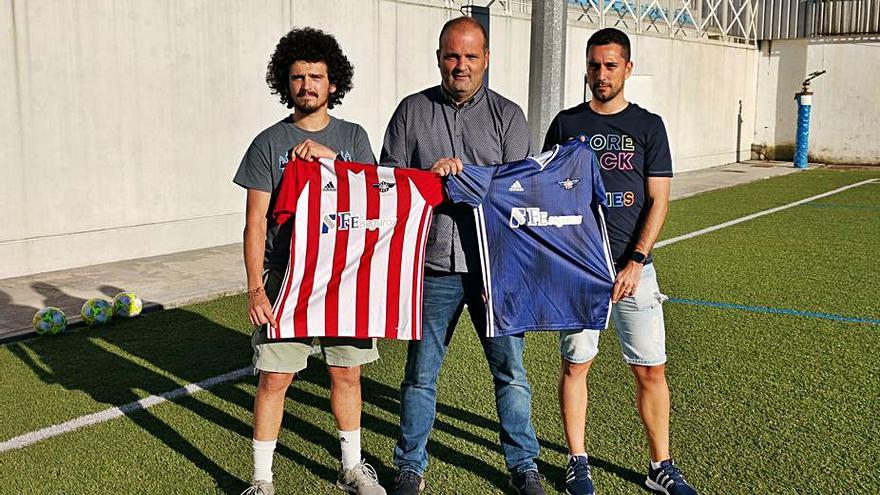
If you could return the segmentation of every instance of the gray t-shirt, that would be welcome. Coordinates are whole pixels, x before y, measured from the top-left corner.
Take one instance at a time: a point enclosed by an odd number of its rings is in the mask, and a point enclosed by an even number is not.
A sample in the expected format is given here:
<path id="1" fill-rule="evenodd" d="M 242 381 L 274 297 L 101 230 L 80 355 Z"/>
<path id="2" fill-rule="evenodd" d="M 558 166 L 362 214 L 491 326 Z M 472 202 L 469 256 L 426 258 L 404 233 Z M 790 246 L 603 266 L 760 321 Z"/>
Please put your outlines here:
<path id="1" fill-rule="evenodd" d="M 331 117 L 329 123 L 322 131 L 312 132 L 301 129 L 295 125 L 290 116 L 266 129 L 256 136 L 246 152 L 234 177 L 233 182 L 247 189 L 254 189 L 271 193 L 271 198 L 267 214 L 267 234 L 264 267 L 271 268 L 286 269 L 289 257 L 289 248 L 292 231 L 292 221 L 282 226 L 277 225 L 272 214 L 284 170 L 288 163 L 292 148 L 306 139 L 311 139 L 337 152 L 337 160 L 376 164 L 366 131 L 360 125 Z"/>

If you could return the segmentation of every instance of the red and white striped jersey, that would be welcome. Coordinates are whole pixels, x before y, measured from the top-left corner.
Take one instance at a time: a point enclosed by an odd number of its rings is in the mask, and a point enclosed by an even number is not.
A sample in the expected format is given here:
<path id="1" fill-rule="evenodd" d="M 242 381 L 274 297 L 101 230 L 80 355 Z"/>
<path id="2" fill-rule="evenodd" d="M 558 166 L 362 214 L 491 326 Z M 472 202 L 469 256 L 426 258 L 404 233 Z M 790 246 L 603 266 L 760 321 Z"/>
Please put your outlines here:
<path id="1" fill-rule="evenodd" d="M 279 327 L 269 329 L 269 338 L 332 337 L 420 339 L 424 254 L 433 208 L 444 199 L 440 178 L 429 172 L 415 169 L 393 168 L 324 159 L 309 163 L 298 159 L 285 169 L 274 210 L 275 218 L 280 225 L 293 218 L 290 258 L 280 293 L 272 309 Z"/>

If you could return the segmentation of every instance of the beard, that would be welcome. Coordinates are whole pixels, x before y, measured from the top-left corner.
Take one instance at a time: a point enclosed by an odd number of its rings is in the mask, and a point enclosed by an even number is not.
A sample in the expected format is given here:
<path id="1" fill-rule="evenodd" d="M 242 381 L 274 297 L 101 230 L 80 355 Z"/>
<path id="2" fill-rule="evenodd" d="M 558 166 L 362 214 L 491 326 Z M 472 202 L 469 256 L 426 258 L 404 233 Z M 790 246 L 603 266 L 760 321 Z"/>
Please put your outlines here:
<path id="1" fill-rule="evenodd" d="M 596 85 L 590 87 L 592 95 L 599 101 L 603 102 L 607 102 L 612 100 L 620 93 L 623 88 L 621 87 L 617 88 L 611 87 L 610 91 L 604 94 L 601 94 L 596 91 Z"/>
<path id="2" fill-rule="evenodd" d="M 295 109 L 299 112 L 305 114 L 312 114 L 326 104 L 328 100 L 326 99 L 321 100 L 319 97 L 312 100 L 307 100 L 304 98 L 298 97 L 294 97 L 292 102 Z"/>

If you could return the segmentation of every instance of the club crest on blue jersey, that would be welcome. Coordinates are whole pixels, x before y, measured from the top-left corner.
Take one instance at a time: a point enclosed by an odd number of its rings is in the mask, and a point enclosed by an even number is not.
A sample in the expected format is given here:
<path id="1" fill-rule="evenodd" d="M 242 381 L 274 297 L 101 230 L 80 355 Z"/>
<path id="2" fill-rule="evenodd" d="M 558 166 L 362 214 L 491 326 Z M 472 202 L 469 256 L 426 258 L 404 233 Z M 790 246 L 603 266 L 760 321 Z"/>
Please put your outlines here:
<path id="1" fill-rule="evenodd" d="M 570 190 L 574 188 L 581 180 L 580 178 L 568 178 L 562 181 L 559 181 L 556 183 L 566 190 Z"/>
<path id="2" fill-rule="evenodd" d="M 381 193 L 383 193 L 387 192 L 396 185 L 396 184 L 392 182 L 388 182 L 383 180 L 384 181 L 382 181 L 378 183 L 372 184 L 372 187 L 379 189 Z"/>

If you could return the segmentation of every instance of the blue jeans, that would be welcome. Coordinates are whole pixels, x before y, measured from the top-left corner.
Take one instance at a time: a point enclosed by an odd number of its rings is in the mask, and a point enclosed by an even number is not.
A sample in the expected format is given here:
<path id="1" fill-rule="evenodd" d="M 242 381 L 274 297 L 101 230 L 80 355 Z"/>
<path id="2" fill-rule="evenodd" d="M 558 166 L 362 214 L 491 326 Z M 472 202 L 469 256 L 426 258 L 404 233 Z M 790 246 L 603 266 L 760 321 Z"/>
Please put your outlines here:
<path id="1" fill-rule="evenodd" d="M 428 465 L 426 446 L 436 416 L 436 385 L 441 366 L 458 320 L 466 302 L 493 376 L 496 406 L 501 427 L 500 440 L 508 470 L 514 473 L 537 469 L 534 459 L 539 455 L 539 446 L 531 422 L 531 391 L 523 364 L 524 337 L 520 336 L 486 338 L 486 318 L 479 275 L 457 274 L 426 274 L 424 281 L 422 340 L 409 342 L 404 380 L 401 385 L 401 432 L 394 451 L 394 463 L 401 470 L 411 470 L 423 475 Z"/>

